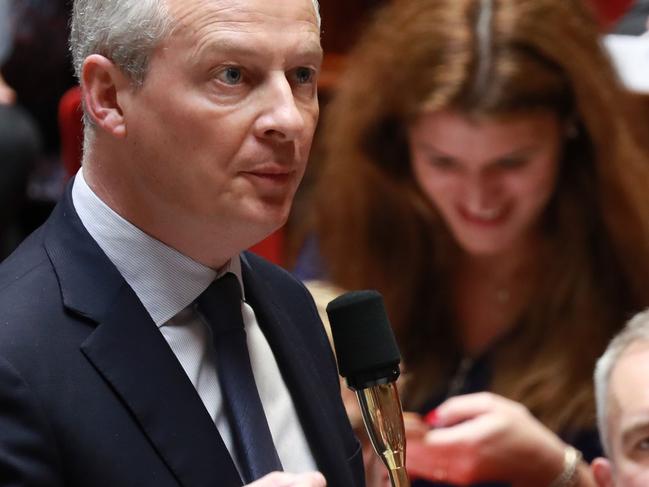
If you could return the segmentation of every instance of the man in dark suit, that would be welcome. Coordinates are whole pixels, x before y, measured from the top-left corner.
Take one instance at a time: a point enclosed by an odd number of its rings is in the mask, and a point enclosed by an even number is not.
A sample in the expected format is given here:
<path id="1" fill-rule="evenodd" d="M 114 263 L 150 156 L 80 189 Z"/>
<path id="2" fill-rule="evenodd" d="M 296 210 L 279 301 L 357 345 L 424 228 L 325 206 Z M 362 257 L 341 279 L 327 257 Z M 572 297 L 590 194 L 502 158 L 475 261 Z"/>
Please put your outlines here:
<path id="1" fill-rule="evenodd" d="M 335 364 L 313 302 L 303 286 L 279 268 L 243 251 L 283 224 L 304 170 L 318 114 L 316 83 L 322 57 L 316 0 L 75 0 L 70 44 L 82 89 L 86 121 L 83 166 L 50 218 L 0 268 L 0 486 L 53 486 L 320 487 L 363 487 L 362 456 L 341 403 Z"/>

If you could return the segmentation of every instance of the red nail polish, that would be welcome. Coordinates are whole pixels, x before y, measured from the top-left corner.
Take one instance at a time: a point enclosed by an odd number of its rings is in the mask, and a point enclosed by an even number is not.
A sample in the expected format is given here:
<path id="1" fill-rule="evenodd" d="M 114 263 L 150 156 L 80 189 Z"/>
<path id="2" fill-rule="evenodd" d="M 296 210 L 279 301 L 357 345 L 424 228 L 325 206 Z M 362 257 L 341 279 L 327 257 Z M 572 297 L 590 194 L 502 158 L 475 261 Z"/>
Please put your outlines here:
<path id="1" fill-rule="evenodd" d="M 425 415 L 424 419 L 425 423 L 431 426 L 436 426 L 438 418 L 437 410 L 433 409 Z"/>

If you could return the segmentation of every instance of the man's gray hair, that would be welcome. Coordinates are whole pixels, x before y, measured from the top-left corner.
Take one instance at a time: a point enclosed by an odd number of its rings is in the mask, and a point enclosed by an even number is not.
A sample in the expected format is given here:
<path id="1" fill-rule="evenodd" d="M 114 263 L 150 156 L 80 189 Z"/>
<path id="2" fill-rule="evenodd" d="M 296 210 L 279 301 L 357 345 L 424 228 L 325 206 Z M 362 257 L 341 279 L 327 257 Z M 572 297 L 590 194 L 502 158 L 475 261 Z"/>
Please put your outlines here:
<path id="1" fill-rule="evenodd" d="M 156 46 L 169 35 L 172 27 L 166 1 L 160 0 L 75 0 L 73 8 L 71 26 L 70 45 L 76 77 L 80 80 L 84 59 L 93 54 L 99 54 L 111 60 L 137 85 L 141 85 L 145 78 L 150 58 Z"/>
<path id="2" fill-rule="evenodd" d="M 611 447 L 608 424 L 609 404 L 609 393 L 610 379 L 612 372 L 620 358 L 631 345 L 638 342 L 649 342 L 649 309 L 635 315 L 626 325 L 610 342 L 605 352 L 597 361 L 594 374 L 594 381 L 599 433 L 602 445 L 607 456 L 611 457 Z"/>
<path id="3" fill-rule="evenodd" d="M 111 60 L 138 86 L 144 82 L 150 58 L 156 46 L 170 34 L 173 27 L 166 0 L 75 0 L 72 14 L 70 44 L 76 77 L 80 80 L 84 61 L 89 55 L 100 54 Z M 319 28 L 321 23 L 318 0 L 312 0 Z"/>

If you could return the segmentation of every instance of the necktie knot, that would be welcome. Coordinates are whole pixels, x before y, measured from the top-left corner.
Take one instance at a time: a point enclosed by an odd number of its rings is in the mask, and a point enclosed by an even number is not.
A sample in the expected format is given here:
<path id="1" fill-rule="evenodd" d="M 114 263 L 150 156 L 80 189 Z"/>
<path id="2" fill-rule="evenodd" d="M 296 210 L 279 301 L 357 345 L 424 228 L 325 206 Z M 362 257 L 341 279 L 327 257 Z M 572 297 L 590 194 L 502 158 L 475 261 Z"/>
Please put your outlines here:
<path id="1" fill-rule="evenodd" d="M 218 335 L 232 331 L 243 330 L 244 326 L 241 310 L 241 303 L 242 297 L 240 284 L 236 276 L 232 273 L 228 272 L 217 280 L 213 281 L 207 289 L 201 294 L 197 300 L 198 309 L 204 316 L 212 329 L 214 334 Z"/>

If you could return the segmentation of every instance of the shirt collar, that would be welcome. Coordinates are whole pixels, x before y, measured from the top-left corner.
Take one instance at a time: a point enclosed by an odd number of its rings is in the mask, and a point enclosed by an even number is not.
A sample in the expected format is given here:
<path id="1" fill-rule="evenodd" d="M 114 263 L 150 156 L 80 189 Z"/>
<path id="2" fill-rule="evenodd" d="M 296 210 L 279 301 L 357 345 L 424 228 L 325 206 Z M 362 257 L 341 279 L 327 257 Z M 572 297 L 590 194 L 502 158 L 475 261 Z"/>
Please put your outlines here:
<path id="1" fill-rule="evenodd" d="M 144 232 L 123 218 L 101 200 L 87 184 L 81 168 L 77 174 L 73 183 L 72 196 L 74 206 L 83 224 L 90 234 L 134 291 L 157 326 L 161 326 L 194 301 L 209 285 L 214 279 L 227 272 L 231 272 L 236 275 L 243 290 L 240 258 L 230 259 L 218 272 L 197 262 Z"/>

